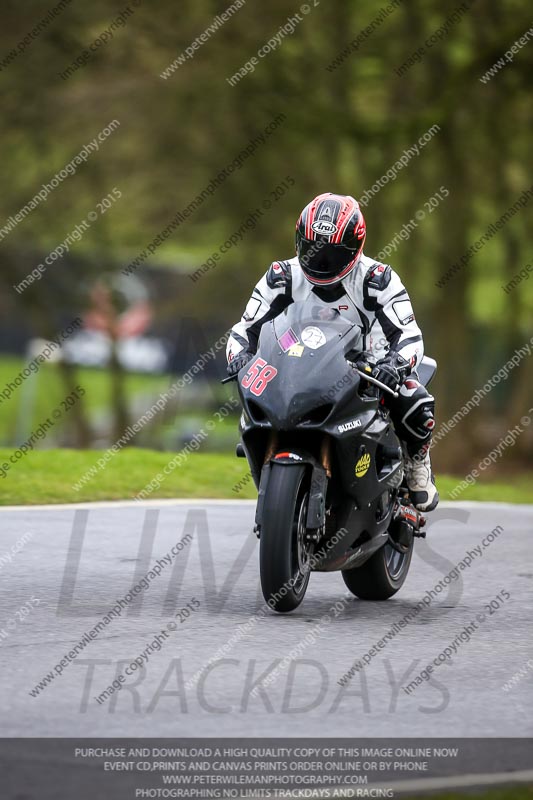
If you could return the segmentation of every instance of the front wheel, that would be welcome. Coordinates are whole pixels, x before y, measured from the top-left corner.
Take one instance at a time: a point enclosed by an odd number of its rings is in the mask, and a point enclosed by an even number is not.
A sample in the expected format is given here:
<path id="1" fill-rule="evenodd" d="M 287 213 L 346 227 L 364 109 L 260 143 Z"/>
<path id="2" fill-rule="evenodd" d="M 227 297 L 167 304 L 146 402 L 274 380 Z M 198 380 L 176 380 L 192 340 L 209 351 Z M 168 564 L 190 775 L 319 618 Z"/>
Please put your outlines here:
<path id="1" fill-rule="evenodd" d="M 347 588 L 356 596 L 364 600 L 385 600 L 396 594 L 406 580 L 413 552 L 413 540 L 406 552 L 399 552 L 389 544 L 386 544 L 373 554 L 370 559 L 358 568 L 343 571 L 342 575 Z"/>
<path id="2" fill-rule="evenodd" d="M 304 598 L 310 575 L 310 549 L 306 541 L 306 521 L 309 498 L 307 469 L 305 465 L 274 464 L 271 467 L 271 472 L 264 501 L 260 538 L 260 569 L 261 587 L 265 601 L 274 610 L 282 613 L 291 611 L 298 607 Z"/>

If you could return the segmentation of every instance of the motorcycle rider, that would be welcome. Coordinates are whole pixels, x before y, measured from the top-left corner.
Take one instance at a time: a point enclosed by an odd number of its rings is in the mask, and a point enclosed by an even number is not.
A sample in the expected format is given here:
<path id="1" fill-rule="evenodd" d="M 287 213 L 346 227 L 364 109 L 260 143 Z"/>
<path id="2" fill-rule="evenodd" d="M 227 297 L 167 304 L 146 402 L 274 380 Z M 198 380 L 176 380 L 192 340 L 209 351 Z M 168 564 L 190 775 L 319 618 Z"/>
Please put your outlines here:
<path id="1" fill-rule="evenodd" d="M 399 394 L 398 399 L 386 394 L 386 401 L 397 434 L 402 442 L 405 459 L 405 477 L 413 503 L 421 511 L 431 511 L 437 506 L 439 499 L 432 472 L 429 451 L 434 421 L 434 399 L 416 378 L 416 368 L 423 356 L 422 333 L 416 322 L 409 296 L 398 274 L 389 267 L 362 254 L 367 230 L 358 202 L 351 196 L 326 193 L 318 196 L 303 209 L 296 226 L 296 258 L 273 262 L 254 289 L 241 319 L 232 329 L 227 344 L 228 374 L 235 375 L 255 355 L 261 325 L 279 315 L 292 301 L 305 301 L 312 293 L 341 312 L 361 327 L 366 350 L 374 360 L 371 375 Z"/>

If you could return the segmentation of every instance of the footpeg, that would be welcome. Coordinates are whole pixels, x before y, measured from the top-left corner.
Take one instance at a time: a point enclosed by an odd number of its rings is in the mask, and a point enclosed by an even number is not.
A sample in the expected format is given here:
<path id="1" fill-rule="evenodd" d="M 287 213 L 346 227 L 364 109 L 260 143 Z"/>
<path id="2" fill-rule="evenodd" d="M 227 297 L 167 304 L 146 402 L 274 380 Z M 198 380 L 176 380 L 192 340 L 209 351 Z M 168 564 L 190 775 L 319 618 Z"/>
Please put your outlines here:
<path id="1" fill-rule="evenodd" d="M 426 522 L 426 517 L 419 513 L 418 529 L 415 529 L 414 536 L 418 538 L 426 538 L 426 532 L 425 528 Z"/>

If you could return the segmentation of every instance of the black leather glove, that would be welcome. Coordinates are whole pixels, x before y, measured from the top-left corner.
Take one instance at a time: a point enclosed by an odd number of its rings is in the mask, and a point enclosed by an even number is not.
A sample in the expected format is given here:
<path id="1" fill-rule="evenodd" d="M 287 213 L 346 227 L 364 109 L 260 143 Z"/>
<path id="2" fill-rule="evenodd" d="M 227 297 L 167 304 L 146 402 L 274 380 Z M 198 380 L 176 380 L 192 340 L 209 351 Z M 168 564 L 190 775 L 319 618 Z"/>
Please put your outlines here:
<path id="1" fill-rule="evenodd" d="M 362 351 L 354 348 L 349 350 L 345 355 L 346 360 L 352 363 L 354 367 L 363 371 L 367 371 L 367 367 L 374 367 L 374 361 L 371 353 L 366 351 Z"/>
<path id="2" fill-rule="evenodd" d="M 252 359 L 254 354 L 247 351 L 243 351 L 235 356 L 232 360 L 228 363 L 227 370 L 229 376 L 234 376 Z"/>
<path id="3" fill-rule="evenodd" d="M 377 362 L 372 371 L 372 376 L 387 386 L 393 391 L 396 392 L 410 373 L 412 369 L 410 365 L 403 357 L 396 353 L 391 353 L 384 358 Z"/>

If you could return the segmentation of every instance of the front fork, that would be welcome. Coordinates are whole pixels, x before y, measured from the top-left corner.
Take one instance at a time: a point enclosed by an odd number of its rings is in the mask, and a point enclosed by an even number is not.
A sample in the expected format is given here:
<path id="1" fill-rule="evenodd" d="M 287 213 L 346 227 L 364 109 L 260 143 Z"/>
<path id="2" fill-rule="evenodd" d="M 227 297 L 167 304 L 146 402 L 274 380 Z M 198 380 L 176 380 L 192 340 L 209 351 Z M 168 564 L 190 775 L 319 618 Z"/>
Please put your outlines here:
<path id="1" fill-rule="evenodd" d="M 289 463 L 308 463 L 312 470 L 306 524 L 306 531 L 305 539 L 308 544 L 313 544 L 319 541 L 325 532 L 326 518 L 326 497 L 328 480 L 331 476 L 331 437 L 325 433 L 321 446 L 319 463 L 310 453 L 275 453 L 278 449 L 278 437 L 276 432 L 272 432 L 266 450 L 260 479 L 254 530 L 258 538 L 260 537 L 261 523 L 265 493 L 270 475 L 270 463 L 274 460 Z"/>

